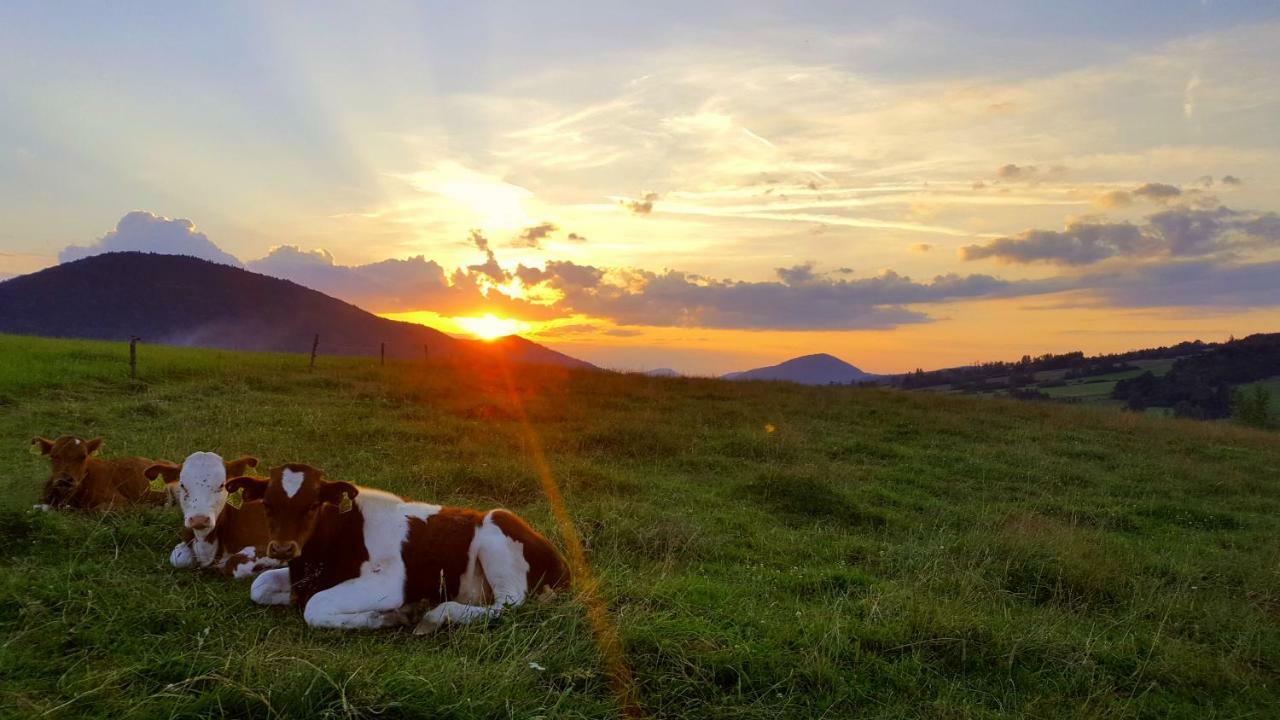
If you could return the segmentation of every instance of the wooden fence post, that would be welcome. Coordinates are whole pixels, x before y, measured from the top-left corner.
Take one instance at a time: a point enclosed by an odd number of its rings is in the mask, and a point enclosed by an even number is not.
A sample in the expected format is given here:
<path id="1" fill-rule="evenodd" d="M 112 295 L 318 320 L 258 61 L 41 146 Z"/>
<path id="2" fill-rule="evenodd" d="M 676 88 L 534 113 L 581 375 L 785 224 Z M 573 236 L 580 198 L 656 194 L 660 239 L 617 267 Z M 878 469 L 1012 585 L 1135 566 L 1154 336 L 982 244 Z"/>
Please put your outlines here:
<path id="1" fill-rule="evenodd" d="M 142 339 L 136 336 L 131 336 L 129 346 L 129 353 L 130 357 L 129 361 L 130 367 L 130 380 L 136 380 L 136 368 L 137 366 L 136 343 Z"/>
<path id="2" fill-rule="evenodd" d="M 311 350 L 309 369 L 314 369 L 320 334 L 316 333 L 313 340 L 313 344 Z"/>
<path id="3" fill-rule="evenodd" d="M 385 341 L 380 344 L 380 364 L 385 366 Z"/>

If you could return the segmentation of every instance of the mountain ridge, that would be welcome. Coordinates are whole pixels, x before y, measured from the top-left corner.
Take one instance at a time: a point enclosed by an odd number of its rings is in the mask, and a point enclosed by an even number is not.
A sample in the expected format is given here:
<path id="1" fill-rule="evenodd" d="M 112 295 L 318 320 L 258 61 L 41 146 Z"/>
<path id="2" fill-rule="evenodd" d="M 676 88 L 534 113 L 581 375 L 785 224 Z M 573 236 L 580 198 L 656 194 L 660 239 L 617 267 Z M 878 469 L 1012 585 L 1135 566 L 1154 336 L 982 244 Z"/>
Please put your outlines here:
<path id="1" fill-rule="evenodd" d="M 501 356 L 512 361 L 598 369 L 593 365 L 516 336 L 486 342 L 455 338 L 428 326 L 384 319 L 356 306 L 294 282 L 188 256 L 125 252 L 97 255 L 0 281 L 0 332 L 74 338 L 117 340 L 138 336 L 148 342 L 242 350 L 309 352 L 315 334 L 319 333 L 321 355 L 378 356 L 384 342 L 388 357 L 401 359 L 485 357 Z"/>

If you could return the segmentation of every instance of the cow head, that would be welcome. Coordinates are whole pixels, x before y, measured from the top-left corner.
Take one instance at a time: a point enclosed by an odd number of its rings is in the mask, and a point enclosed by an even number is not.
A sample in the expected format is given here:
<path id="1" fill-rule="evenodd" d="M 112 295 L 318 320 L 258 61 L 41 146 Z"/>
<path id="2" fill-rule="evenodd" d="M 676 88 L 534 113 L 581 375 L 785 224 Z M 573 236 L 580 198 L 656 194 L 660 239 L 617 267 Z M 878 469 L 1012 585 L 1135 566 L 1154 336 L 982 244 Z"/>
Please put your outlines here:
<path id="1" fill-rule="evenodd" d="M 74 493 L 84 480 L 88 470 L 88 459 L 104 444 L 101 437 L 88 440 L 64 434 L 52 442 L 40 436 L 32 439 L 32 447 L 50 458 L 52 469 L 51 475 L 46 482 L 44 494 L 46 498 L 66 497 Z"/>
<path id="2" fill-rule="evenodd" d="M 262 499 L 267 516 L 269 535 L 268 555 L 277 560 L 289 560 L 297 556 L 315 532 L 317 521 L 326 504 L 346 509 L 359 492 L 357 487 L 349 483 L 325 480 L 321 471 L 308 465 L 294 463 L 270 469 L 270 479 L 247 477 L 234 478 L 226 484 L 231 492 L 242 490 L 245 500 Z"/>
<path id="3" fill-rule="evenodd" d="M 220 456 L 211 452 L 196 452 L 187 457 L 181 465 L 164 462 L 153 464 L 144 472 L 148 479 L 163 478 L 166 485 L 172 490 L 182 509 L 185 527 L 202 534 L 213 530 L 227 500 L 228 492 L 226 485 L 227 478 L 241 475 L 258 464 L 258 459 L 248 456 L 225 462 Z"/>

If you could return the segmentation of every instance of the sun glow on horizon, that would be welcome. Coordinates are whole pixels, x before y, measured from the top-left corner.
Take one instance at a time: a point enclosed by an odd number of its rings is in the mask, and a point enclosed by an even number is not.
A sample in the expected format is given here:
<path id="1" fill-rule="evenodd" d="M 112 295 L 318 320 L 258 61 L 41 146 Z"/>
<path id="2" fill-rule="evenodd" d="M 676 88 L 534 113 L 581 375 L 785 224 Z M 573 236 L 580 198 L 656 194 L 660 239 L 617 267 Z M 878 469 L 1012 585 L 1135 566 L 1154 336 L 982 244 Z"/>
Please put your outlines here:
<path id="1" fill-rule="evenodd" d="M 453 322 L 464 331 L 484 341 L 492 341 L 502 337 L 518 334 L 527 331 L 527 323 L 511 318 L 501 318 L 491 313 L 478 317 L 454 317 Z"/>

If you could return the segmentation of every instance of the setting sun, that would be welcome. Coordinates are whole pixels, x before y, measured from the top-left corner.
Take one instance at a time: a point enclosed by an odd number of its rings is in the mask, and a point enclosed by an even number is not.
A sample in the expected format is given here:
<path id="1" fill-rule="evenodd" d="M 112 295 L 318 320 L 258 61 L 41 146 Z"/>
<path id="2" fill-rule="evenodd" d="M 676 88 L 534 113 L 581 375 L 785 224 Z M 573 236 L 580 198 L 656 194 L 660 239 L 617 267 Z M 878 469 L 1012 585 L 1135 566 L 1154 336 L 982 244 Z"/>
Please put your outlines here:
<path id="1" fill-rule="evenodd" d="M 518 320 L 507 318 L 500 318 L 490 313 L 480 317 L 457 317 L 453 320 L 461 329 L 485 341 L 490 341 L 502 337 L 516 334 L 524 330 L 525 323 Z"/>

